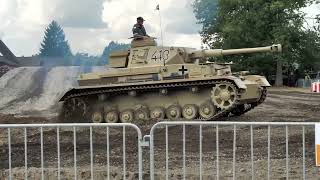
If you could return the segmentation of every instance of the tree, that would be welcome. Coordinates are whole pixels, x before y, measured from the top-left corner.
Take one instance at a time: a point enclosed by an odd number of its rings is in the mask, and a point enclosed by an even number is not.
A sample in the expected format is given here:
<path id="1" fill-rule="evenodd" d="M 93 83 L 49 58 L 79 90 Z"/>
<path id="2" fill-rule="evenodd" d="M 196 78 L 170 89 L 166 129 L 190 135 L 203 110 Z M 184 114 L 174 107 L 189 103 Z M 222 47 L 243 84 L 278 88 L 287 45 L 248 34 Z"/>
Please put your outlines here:
<path id="1" fill-rule="evenodd" d="M 319 13 L 316 17 L 316 21 L 317 25 L 315 28 L 319 35 L 320 35 L 320 15 Z"/>
<path id="2" fill-rule="evenodd" d="M 268 54 L 246 55 L 229 57 L 225 57 L 224 60 L 231 60 L 236 63 L 236 70 L 244 70 L 248 69 L 255 73 L 262 74 L 270 77 L 277 72 L 278 85 L 282 84 L 281 74 L 282 69 L 284 73 L 297 63 L 302 67 L 308 62 L 315 62 L 320 60 L 317 58 L 320 51 L 318 37 L 315 37 L 314 31 L 306 31 L 303 27 L 305 14 L 300 9 L 312 3 L 314 0 L 222 0 L 196 0 L 194 4 L 194 10 L 196 17 L 203 26 L 201 33 L 204 43 L 209 45 L 212 48 L 237 48 L 263 46 L 277 43 L 281 43 L 284 47 L 284 52 L 278 55 Z M 306 56 L 306 50 L 312 46 L 312 52 Z M 311 40 L 308 43 L 305 39 Z"/>
<path id="3" fill-rule="evenodd" d="M 111 41 L 105 48 L 102 55 L 103 62 L 104 64 L 108 64 L 108 62 L 109 54 L 115 51 L 117 51 L 126 50 L 130 48 L 130 45 L 128 44 L 120 43 L 113 41 Z"/>
<path id="4" fill-rule="evenodd" d="M 65 34 L 63 30 L 59 24 L 55 21 L 52 21 L 46 29 L 43 41 L 41 44 L 40 53 L 39 55 L 45 57 L 67 57 L 72 55 L 70 48 L 70 47 L 67 40 L 65 40 Z"/>

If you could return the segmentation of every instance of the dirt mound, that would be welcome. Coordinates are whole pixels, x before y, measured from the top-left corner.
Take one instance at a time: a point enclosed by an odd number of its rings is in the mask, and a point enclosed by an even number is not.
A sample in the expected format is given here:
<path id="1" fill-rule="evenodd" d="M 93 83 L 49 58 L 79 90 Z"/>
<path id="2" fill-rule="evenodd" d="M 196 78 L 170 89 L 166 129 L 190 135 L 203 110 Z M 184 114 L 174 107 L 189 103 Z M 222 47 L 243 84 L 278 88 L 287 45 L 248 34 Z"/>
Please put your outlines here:
<path id="1" fill-rule="evenodd" d="M 22 68 L 17 68 L 10 71 L 0 78 L 0 93 L 1 97 L 0 106 L 0 113 L 7 114 L 11 114 L 27 116 L 43 116 L 48 117 L 57 115 L 58 103 L 59 98 L 69 89 L 78 85 L 76 79 L 79 74 L 87 72 L 105 70 L 105 67 L 20 67 Z"/>

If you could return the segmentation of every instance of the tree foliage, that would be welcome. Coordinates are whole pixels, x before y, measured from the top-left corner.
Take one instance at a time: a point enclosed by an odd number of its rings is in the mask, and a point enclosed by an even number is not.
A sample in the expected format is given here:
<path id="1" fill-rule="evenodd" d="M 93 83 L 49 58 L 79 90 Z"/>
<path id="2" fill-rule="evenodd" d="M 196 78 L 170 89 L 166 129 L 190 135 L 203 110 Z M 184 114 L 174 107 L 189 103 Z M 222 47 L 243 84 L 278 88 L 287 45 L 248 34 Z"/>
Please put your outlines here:
<path id="1" fill-rule="evenodd" d="M 101 66 L 106 65 L 101 62 L 101 60 L 102 60 L 100 56 L 89 55 L 88 53 L 77 52 L 72 58 L 72 65 L 75 66 Z"/>
<path id="2" fill-rule="evenodd" d="M 194 5 L 194 11 L 199 23 L 203 25 L 201 33 L 204 43 L 208 45 L 212 48 L 225 48 L 223 49 L 263 46 L 279 43 L 283 45 L 284 53 L 276 55 L 269 54 L 247 55 L 232 57 L 227 57 L 223 60 L 231 60 L 236 63 L 233 69 L 240 70 L 249 70 L 255 73 L 262 74 L 270 77 L 276 72 L 275 60 L 279 59 L 285 64 L 284 71 L 288 74 L 298 68 L 302 71 L 307 70 L 313 70 L 317 68 L 317 63 L 319 62 L 320 44 L 319 34 L 313 30 L 308 30 L 304 29 L 305 15 L 300 9 L 311 4 L 315 0 L 195 0 Z"/>
<path id="3" fill-rule="evenodd" d="M 63 30 L 59 24 L 55 21 L 52 21 L 46 29 L 43 41 L 41 44 L 40 53 L 39 55 L 45 57 L 67 57 L 72 55 L 70 48 L 70 47 L 67 40 L 65 40 L 65 34 Z"/>

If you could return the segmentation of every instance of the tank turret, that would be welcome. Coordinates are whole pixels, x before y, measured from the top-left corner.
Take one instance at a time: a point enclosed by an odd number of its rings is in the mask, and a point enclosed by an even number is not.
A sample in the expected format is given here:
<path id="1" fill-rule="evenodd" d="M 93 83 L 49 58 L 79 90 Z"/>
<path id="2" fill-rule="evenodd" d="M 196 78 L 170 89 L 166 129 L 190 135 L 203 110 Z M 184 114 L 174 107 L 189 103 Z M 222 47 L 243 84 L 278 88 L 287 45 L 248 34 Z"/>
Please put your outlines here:
<path id="1" fill-rule="evenodd" d="M 194 63 L 197 59 L 201 59 L 211 57 L 216 57 L 232 55 L 240 54 L 259 53 L 272 53 L 281 52 L 282 48 L 280 44 L 270 46 L 253 48 L 235 49 L 224 50 L 220 49 L 204 50 L 197 50 L 192 48 L 180 47 L 161 47 L 157 46 L 153 38 L 146 38 L 143 40 L 132 40 L 132 49 L 128 51 L 116 52 L 110 54 L 109 60 L 111 68 L 123 68 L 144 66 L 165 65 L 173 64 Z"/>
<path id="2" fill-rule="evenodd" d="M 267 89 L 270 85 L 265 77 L 257 75 L 242 76 L 241 74 L 232 73 L 230 64 L 222 63 L 206 63 L 206 58 L 224 56 L 237 54 L 258 53 L 270 53 L 281 52 L 281 45 L 275 45 L 264 47 L 222 50 L 221 49 L 205 50 L 197 50 L 193 48 L 183 47 L 167 47 L 157 46 L 153 38 L 146 38 L 138 41 L 133 40 L 131 49 L 124 51 L 114 52 L 110 54 L 109 61 L 109 68 L 102 72 L 94 72 L 80 75 L 78 79 L 79 87 L 75 87 L 66 92 L 61 99 L 63 106 L 61 113 L 63 119 L 70 120 L 70 119 L 96 122 L 106 122 L 110 123 L 121 122 L 133 122 L 154 120 L 178 120 L 182 119 L 193 120 L 212 120 L 231 115 L 240 115 L 249 111 L 263 102 L 266 98 Z"/>

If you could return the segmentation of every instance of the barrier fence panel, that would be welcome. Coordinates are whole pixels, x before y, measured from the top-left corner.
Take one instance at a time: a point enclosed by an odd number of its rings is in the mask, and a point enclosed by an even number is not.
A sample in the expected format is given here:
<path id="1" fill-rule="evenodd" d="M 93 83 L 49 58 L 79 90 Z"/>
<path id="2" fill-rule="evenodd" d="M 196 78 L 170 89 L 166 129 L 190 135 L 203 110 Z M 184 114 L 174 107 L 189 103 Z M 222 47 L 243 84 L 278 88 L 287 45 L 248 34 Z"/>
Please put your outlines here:
<path id="1" fill-rule="evenodd" d="M 141 131 L 136 125 L 130 124 L 30 124 L 0 125 L 0 179 L 139 179 L 143 179 L 143 164 L 152 179 L 263 179 L 310 179 L 319 175 L 315 165 L 315 148 L 314 131 L 315 123 L 285 123 L 267 122 L 263 123 L 245 122 L 159 122 L 152 127 L 149 135 L 142 137 Z M 150 157 L 150 161 L 146 156 L 146 161 L 142 161 L 142 148 L 149 146 L 150 154 L 144 154 Z"/>
<path id="2" fill-rule="evenodd" d="M 308 179 L 318 177 L 318 171 L 315 165 L 315 153 L 314 131 L 315 123 L 284 123 L 268 122 L 264 123 L 244 122 L 161 122 L 156 124 L 151 128 L 150 135 L 150 179 L 247 179 Z"/>
<path id="3" fill-rule="evenodd" d="M 140 130 L 136 125 L 123 123 L 115 124 L 30 124 L 0 125 L 0 179 L 92 179 L 142 179 L 142 147 L 140 143 L 142 142 L 142 135 Z"/>

